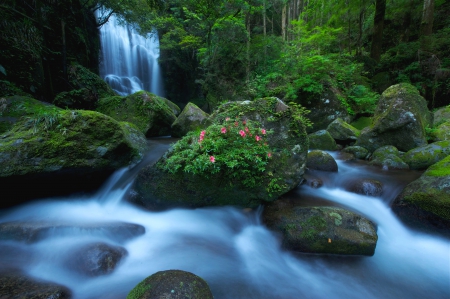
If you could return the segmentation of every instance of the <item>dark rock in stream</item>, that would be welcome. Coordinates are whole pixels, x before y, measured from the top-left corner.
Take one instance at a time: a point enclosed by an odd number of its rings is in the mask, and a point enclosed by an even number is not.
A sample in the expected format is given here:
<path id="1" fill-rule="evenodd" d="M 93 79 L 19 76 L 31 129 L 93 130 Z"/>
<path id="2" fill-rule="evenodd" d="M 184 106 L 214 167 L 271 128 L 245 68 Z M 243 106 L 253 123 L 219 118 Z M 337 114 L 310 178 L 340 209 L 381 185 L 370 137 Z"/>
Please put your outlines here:
<path id="1" fill-rule="evenodd" d="M 67 287 L 54 283 L 37 279 L 37 278 L 30 277 L 18 271 L 9 271 L 0 271 L 0 299 L 68 299 L 72 298 L 72 293 Z"/>
<path id="2" fill-rule="evenodd" d="M 214 298 L 205 280 L 194 274 L 189 272 L 178 270 L 167 270 L 158 272 L 146 278 L 133 288 L 127 296 L 127 299 L 183 299 L 187 298 L 192 299 L 212 299 Z"/>
<path id="3" fill-rule="evenodd" d="M 361 255 L 370 256 L 374 255 L 376 245 L 378 237 L 375 224 L 360 215 L 344 209 L 336 207 L 304 207 L 287 204 L 282 201 L 277 201 L 267 206 L 263 213 L 263 222 L 272 230 L 279 233 L 282 237 L 282 243 L 285 248 L 290 250 L 307 253 L 324 254 L 357 255 Z"/>
<path id="4" fill-rule="evenodd" d="M 78 272 L 90 276 L 96 276 L 105 275 L 113 272 L 119 262 L 128 254 L 125 248 L 104 243 L 100 242 L 96 243 L 88 244 L 74 250 L 70 255 L 67 265 Z"/>
<path id="5" fill-rule="evenodd" d="M 90 223 L 51 222 L 39 221 L 32 221 L 28 222 L 8 222 L 0 224 L 0 240 L 11 240 L 29 243 L 33 243 L 46 238 L 64 235 L 89 235 L 93 236 L 106 237 L 113 241 L 122 242 L 141 235 L 145 233 L 145 228 L 141 225 L 122 222 Z"/>
<path id="6" fill-rule="evenodd" d="M 374 196 L 379 196 L 383 193 L 383 188 L 382 183 L 376 180 L 372 179 L 366 179 L 362 178 L 360 179 L 356 179 L 346 183 L 346 187 L 344 188 L 348 191 L 359 194 L 363 195 Z"/>
<path id="7" fill-rule="evenodd" d="M 308 152 L 306 165 L 309 170 L 318 170 L 323 171 L 336 172 L 338 171 L 338 167 L 337 163 L 333 157 L 331 155 L 324 151 L 320 150 L 313 150 L 313 151 Z"/>

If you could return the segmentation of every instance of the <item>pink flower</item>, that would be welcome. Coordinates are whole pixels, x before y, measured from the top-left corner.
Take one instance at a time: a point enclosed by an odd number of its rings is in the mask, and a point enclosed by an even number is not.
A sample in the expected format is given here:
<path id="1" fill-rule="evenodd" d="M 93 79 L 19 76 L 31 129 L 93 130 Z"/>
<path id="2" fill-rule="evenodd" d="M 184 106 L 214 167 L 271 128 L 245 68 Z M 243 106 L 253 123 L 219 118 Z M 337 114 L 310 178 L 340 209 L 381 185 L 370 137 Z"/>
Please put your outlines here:
<path id="1" fill-rule="evenodd" d="M 266 134 L 266 130 L 265 129 L 261 129 L 261 132 L 262 134 Z"/>
<path id="2" fill-rule="evenodd" d="M 224 120 L 229 121 L 231 119 L 228 117 Z"/>
<path id="3" fill-rule="evenodd" d="M 210 156 L 209 158 L 210 162 L 214 163 L 215 161 L 215 157 L 214 156 Z"/>
<path id="4" fill-rule="evenodd" d="M 207 131 L 202 130 L 204 131 L 201 131 L 200 136 L 202 136 L 200 137 L 205 136 L 206 132 Z"/>
<path id="5" fill-rule="evenodd" d="M 237 127 L 239 125 L 238 122 L 235 122 L 235 127 Z"/>
<path id="6" fill-rule="evenodd" d="M 239 133 L 242 137 L 245 137 L 246 135 L 246 133 L 242 130 L 240 130 Z"/>
<path id="7" fill-rule="evenodd" d="M 270 152 L 266 155 L 270 158 L 272 157 L 272 153 Z"/>
<path id="8" fill-rule="evenodd" d="M 248 127 L 245 127 L 245 132 L 247 132 L 248 134 L 249 130 Z"/>
<path id="9" fill-rule="evenodd" d="M 221 133 L 224 134 L 227 132 L 227 129 L 224 127 L 221 128 Z"/>
<path id="10" fill-rule="evenodd" d="M 245 120 L 242 122 L 244 126 L 245 124 L 246 126 L 246 120 Z"/>
<path id="11" fill-rule="evenodd" d="M 260 141 L 261 139 L 257 134 L 255 138 L 257 140 L 255 141 Z"/>

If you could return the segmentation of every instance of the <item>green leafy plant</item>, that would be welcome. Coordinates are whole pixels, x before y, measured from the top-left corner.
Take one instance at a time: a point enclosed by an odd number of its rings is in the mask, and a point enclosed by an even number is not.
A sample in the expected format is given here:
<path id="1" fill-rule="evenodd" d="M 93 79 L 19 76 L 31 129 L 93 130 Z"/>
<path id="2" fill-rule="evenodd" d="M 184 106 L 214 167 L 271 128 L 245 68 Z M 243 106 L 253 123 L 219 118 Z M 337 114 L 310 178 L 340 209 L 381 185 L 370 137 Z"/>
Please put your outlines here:
<path id="1" fill-rule="evenodd" d="M 172 152 L 166 158 L 163 169 L 172 173 L 176 173 L 180 171 L 197 175 L 208 177 L 213 174 L 219 174 L 223 179 L 232 183 L 239 183 L 246 187 L 252 188 L 257 186 L 260 180 L 256 179 L 265 172 L 267 163 L 272 157 L 272 153 L 267 143 L 267 135 L 272 133 L 259 126 L 258 123 L 248 120 L 240 121 L 227 118 L 222 124 L 215 124 L 208 127 L 207 129 L 190 133 L 174 145 Z"/>
<path id="2" fill-rule="evenodd" d="M 35 134 L 41 130 L 48 131 L 52 129 L 59 121 L 61 116 L 60 113 L 61 110 L 57 108 L 48 108 L 39 110 L 31 116 L 26 116 L 25 126 L 32 130 L 34 134 Z"/>

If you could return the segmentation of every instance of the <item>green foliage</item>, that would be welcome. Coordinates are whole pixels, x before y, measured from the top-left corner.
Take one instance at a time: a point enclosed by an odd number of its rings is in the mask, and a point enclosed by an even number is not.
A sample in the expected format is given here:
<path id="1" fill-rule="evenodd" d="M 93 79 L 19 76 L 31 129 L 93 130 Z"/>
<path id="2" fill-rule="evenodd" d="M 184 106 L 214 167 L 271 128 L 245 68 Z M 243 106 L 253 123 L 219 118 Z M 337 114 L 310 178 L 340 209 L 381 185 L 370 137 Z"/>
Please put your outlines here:
<path id="1" fill-rule="evenodd" d="M 220 175 L 224 181 L 237 183 L 250 188 L 257 186 L 261 184 L 260 177 L 266 170 L 266 166 L 272 155 L 271 150 L 266 142 L 266 134 L 271 134 L 271 131 L 266 131 L 256 122 L 248 120 L 244 121 L 232 120 L 227 118 L 222 124 L 215 124 L 200 132 L 191 132 L 186 136 L 174 145 L 173 149 L 162 166 L 164 170 L 174 174 L 180 171 L 208 178 L 211 175 Z M 268 188 L 271 192 L 278 188 L 277 182 L 274 181 L 269 184 Z"/>
<path id="2" fill-rule="evenodd" d="M 33 114 L 29 116 L 25 117 L 25 122 L 24 124 L 26 128 L 31 129 L 34 134 L 44 131 L 49 131 L 55 127 L 58 123 L 61 117 L 60 113 L 61 109 L 55 107 L 49 108 L 39 109 Z"/>

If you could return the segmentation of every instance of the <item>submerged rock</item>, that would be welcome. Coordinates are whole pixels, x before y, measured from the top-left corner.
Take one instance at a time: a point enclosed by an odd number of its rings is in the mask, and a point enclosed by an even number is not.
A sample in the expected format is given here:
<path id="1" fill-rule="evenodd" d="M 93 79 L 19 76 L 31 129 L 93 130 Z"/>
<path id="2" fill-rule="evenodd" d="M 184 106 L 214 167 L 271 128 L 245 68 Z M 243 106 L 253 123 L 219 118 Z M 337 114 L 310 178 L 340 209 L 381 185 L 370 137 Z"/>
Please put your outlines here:
<path id="1" fill-rule="evenodd" d="M 103 113 L 119 121 L 125 121 L 134 124 L 146 137 L 167 136 L 171 134 L 171 126 L 176 119 L 172 106 L 167 105 L 168 100 L 148 92 L 144 91 L 140 91 L 125 97 L 118 96 L 103 98 L 99 100 L 96 111 Z"/>
<path id="2" fill-rule="evenodd" d="M 366 179 L 362 178 L 360 179 L 356 179 L 346 183 L 346 190 L 357 194 L 372 196 L 379 196 L 381 195 L 383 191 L 383 187 L 382 183 L 376 180 L 372 179 Z"/>
<path id="3" fill-rule="evenodd" d="M 143 168 L 138 175 L 134 183 L 135 202 L 151 209 L 164 209 L 174 207 L 196 207 L 226 205 L 233 205 L 243 207 L 255 207 L 266 201 L 272 201 L 295 187 L 301 182 L 305 167 L 308 143 L 305 127 L 297 110 L 286 105 L 277 98 L 265 98 L 251 102 L 232 102 L 222 105 L 210 118 L 211 125 L 199 135 L 189 134 L 181 140 L 154 165 Z"/>
<path id="4" fill-rule="evenodd" d="M 0 139 L 0 184 L 4 193 L 2 205 L 9 201 L 12 205 L 17 199 L 35 198 L 65 194 L 81 191 L 88 191 L 92 188 L 96 188 L 115 170 L 138 163 L 142 159 L 147 147 L 145 136 L 129 123 L 119 122 L 98 112 L 78 110 L 64 110 L 51 106 L 47 106 L 34 114 L 22 119 Z"/>
<path id="5" fill-rule="evenodd" d="M 416 180 L 407 185 L 400 195 L 399 194 L 393 203 L 392 208 L 395 213 L 406 223 L 419 228 L 433 231 L 437 231 L 450 237 L 450 155 L 439 162 L 431 166 Z"/>
<path id="6" fill-rule="evenodd" d="M 371 256 L 374 254 L 377 241 L 378 238 L 375 225 L 369 220 L 355 213 L 341 208 L 333 207 L 305 207 L 286 205 L 278 201 L 267 206 L 263 213 L 263 222 L 271 229 L 281 234 L 283 246 L 290 250 L 308 253 L 335 254 L 348 255 L 364 255 Z"/>
<path id="7" fill-rule="evenodd" d="M 193 299 L 212 299 L 214 298 L 207 283 L 200 277 L 192 273 L 179 270 L 167 270 L 158 272 L 146 278 L 133 288 L 125 299 L 182 299 L 186 298 Z"/>
<path id="8" fill-rule="evenodd" d="M 355 145 L 361 146 L 366 148 L 371 152 L 382 146 L 391 145 L 403 151 L 407 151 L 420 146 L 427 144 L 425 128 L 431 124 L 431 115 L 429 111 L 425 100 L 414 86 L 406 83 L 402 83 L 390 87 L 384 91 L 378 103 L 371 126 L 362 130 L 357 142 Z"/>
<path id="9" fill-rule="evenodd" d="M 67 287 L 51 282 L 45 281 L 35 278 L 30 277 L 25 274 L 18 271 L 0 271 L 0 298 L 15 298 L 38 299 L 68 299 L 72 298 L 72 293 Z"/>
<path id="10" fill-rule="evenodd" d="M 200 129 L 204 127 L 209 116 L 206 112 L 203 111 L 193 103 L 188 103 L 175 121 L 171 126 L 172 130 L 172 137 L 181 137 L 185 136 L 188 132 Z"/>
<path id="11" fill-rule="evenodd" d="M 70 254 L 71 256 L 67 262 L 67 265 L 78 272 L 88 276 L 97 276 L 109 274 L 113 272 L 117 265 L 127 254 L 127 252 L 125 248 L 104 243 L 98 242 L 99 243 L 88 244 L 76 249 Z"/>
<path id="12" fill-rule="evenodd" d="M 333 157 L 328 153 L 324 151 L 320 150 L 313 150 L 308 153 L 307 157 L 307 161 L 306 165 L 308 169 L 312 170 L 316 170 L 334 172 L 338 172 L 338 167 L 337 163 Z"/>

